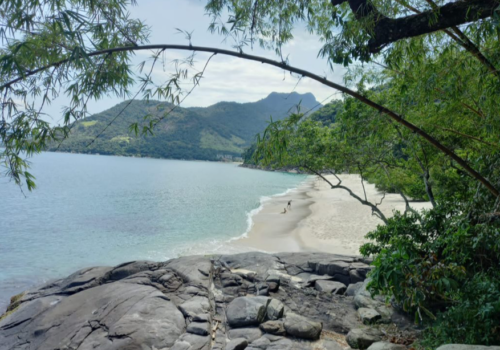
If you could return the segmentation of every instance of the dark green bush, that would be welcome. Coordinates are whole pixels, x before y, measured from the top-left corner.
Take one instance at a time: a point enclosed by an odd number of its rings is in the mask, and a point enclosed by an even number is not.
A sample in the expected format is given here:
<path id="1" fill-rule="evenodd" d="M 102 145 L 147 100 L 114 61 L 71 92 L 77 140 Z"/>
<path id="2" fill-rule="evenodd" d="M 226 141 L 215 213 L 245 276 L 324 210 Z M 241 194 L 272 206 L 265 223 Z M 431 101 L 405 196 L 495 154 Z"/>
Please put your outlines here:
<path id="1" fill-rule="evenodd" d="M 371 275 L 372 279 L 369 287 L 374 294 L 383 294 L 393 298 L 404 310 L 415 315 L 415 321 L 424 323 L 428 326 L 422 344 L 430 348 L 446 343 L 491 344 L 500 344 L 500 232 L 498 224 L 490 220 L 473 220 L 452 204 L 443 204 L 437 208 L 417 214 L 411 213 L 404 215 L 397 213 L 391 218 L 386 226 L 381 226 L 366 236 L 373 241 L 362 246 L 361 253 L 365 255 L 375 255 L 375 268 Z"/>

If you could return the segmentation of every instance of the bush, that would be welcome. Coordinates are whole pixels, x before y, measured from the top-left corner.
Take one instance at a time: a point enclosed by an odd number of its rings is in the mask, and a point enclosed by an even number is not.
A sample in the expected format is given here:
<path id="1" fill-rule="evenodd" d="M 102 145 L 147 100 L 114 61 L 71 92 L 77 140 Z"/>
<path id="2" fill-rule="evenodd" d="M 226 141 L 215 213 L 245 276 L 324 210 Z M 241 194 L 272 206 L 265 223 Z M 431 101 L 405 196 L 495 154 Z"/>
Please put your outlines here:
<path id="1" fill-rule="evenodd" d="M 375 294 L 383 294 L 393 298 L 407 312 L 414 314 L 416 321 L 425 323 L 428 327 L 422 344 L 431 348 L 446 343 L 491 344 L 500 344 L 500 230 L 496 223 L 477 223 L 452 204 L 444 204 L 434 209 L 417 214 L 413 213 L 406 215 L 397 212 L 388 222 L 386 226 L 381 226 L 366 236 L 373 241 L 362 246 L 361 251 L 362 255 L 375 255 L 374 264 L 375 268 L 371 275 L 372 279 L 369 288 Z"/>

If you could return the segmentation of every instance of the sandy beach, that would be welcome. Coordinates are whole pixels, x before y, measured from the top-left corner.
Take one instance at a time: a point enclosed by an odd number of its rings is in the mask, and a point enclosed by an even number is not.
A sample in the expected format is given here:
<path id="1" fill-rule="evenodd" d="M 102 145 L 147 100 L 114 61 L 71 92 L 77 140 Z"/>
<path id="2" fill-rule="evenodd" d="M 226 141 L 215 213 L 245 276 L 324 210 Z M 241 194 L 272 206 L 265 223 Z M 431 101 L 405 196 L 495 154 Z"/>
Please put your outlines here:
<path id="1" fill-rule="evenodd" d="M 265 202 L 260 212 L 253 216 L 253 225 L 247 236 L 231 243 L 241 248 L 245 247 L 268 252 L 283 252 L 316 251 L 340 254 L 359 254 L 359 247 L 366 242 L 364 235 L 384 222 L 372 214 L 371 208 L 363 205 L 349 195 L 348 191 L 341 189 L 331 189 L 329 184 L 318 177 L 311 177 L 300 186 L 284 195 L 272 197 L 269 201 Z M 404 201 L 399 194 L 386 194 L 379 208 L 388 217 L 392 216 L 393 210 L 403 211 L 405 207 Z M 340 175 L 343 185 L 351 189 L 354 193 L 363 198 L 364 194 L 359 175 Z M 384 194 L 378 192 L 374 185 L 364 182 L 367 198 L 373 203 L 379 203 Z M 416 209 L 429 208 L 431 204 L 424 202 L 412 202 L 411 206 Z M 285 214 L 280 214 L 291 199 L 292 201 L 291 209 Z M 338 182 L 332 174 L 326 178 L 334 184 Z"/>

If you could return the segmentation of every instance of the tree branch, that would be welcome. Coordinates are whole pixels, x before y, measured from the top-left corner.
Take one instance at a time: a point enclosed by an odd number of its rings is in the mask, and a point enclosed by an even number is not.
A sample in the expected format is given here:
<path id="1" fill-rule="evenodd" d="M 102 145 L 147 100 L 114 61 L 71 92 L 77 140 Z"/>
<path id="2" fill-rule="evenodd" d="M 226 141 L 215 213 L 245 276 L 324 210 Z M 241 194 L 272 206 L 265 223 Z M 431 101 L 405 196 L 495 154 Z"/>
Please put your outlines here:
<path id="1" fill-rule="evenodd" d="M 318 176 L 330 185 L 332 189 L 340 188 L 341 189 L 346 190 L 349 194 L 363 205 L 370 207 L 372 210 L 372 215 L 376 216 L 380 219 L 387 225 L 387 219 L 385 216 L 377 206 L 366 200 L 364 200 L 353 192 L 352 190 L 345 186 L 340 185 L 341 181 L 336 174 L 332 173 L 339 181 L 340 184 L 334 185 L 325 177 L 320 173 L 306 165 L 300 165 L 313 173 Z"/>
<path id="2" fill-rule="evenodd" d="M 346 1 L 348 1 L 352 11 L 358 19 L 372 15 L 375 20 L 375 25 L 372 36 L 368 43 L 368 50 L 372 53 L 377 53 L 384 47 L 393 42 L 403 39 L 430 33 L 492 16 L 496 8 L 499 4 L 498 0 L 461 0 L 443 5 L 443 6 L 413 15 L 399 18 L 389 18 L 379 14 L 377 9 L 367 0 L 331 0 L 332 6 L 338 5 Z"/>
<path id="3" fill-rule="evenodd" d="M 88 57 L 92 57 L 111 53 L 120 52 L 152 50 L 170 50 L 168 49 L 191 51 L 206 52 L 220 54 L 244 59 L 274 66 L 288 71 L 294 73 L 305 76 L 344 93 L 377 110 L 427 140 L 429 143 L 452 159 L 474 178 L 480 182 L 496 197 L 500 197 L 500 192 L 485 178 L 471 167 L 469 166 L 467 162 L 426 132 L 419 128 L 391 110 L 344 86 L 335 83 L 317 75 L 305 70 L 291 66 L 283 62 L 276 61 L 262 57 L 229 50 L 206 47 L 186 45 L 159 45 L 127 46 L 95 51 L 87 54 Z M 30 71 L 25 72 L 21 76 L 5 83 L 0 86 L 0 91 L 9 87 L 49 68 L 71 62 L 71 58 L 67 58 Z"/>

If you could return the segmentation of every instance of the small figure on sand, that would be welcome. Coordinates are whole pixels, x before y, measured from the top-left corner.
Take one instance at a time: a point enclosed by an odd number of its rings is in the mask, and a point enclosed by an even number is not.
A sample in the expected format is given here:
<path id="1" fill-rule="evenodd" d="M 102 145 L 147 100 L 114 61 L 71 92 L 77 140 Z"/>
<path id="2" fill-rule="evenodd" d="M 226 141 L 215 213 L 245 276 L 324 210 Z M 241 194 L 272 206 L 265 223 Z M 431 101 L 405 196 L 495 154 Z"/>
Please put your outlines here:
<path id="1" fill-rule="evenodd" d="M 291 209 L 291 206 L 292 200 L 289 200 L 287 206 L 288 209 Z"/>
<path id="2" fill-rule="evenodd" d="M 279 214 L 286 214 L 287 212 L 286 208 L 284 208 L 284 211 Z"/>

